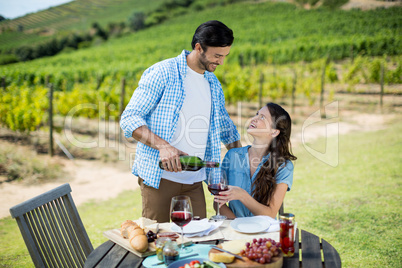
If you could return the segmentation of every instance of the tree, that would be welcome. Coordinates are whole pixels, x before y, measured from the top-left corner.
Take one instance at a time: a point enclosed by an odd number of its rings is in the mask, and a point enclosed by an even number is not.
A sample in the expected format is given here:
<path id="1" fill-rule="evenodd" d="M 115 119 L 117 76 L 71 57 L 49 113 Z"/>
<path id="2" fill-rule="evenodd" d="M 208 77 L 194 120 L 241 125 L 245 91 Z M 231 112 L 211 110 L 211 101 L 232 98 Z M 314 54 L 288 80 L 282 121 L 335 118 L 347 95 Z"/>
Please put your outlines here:
<path id="1" fill-rule="evenodd" d="M 145 28 L 145 21 L 146 17 L 144 13 L 142 12 L 134 12 L 132 16 L 129 19 L 129 23 L 130 27 L 133 31 L 137 31 Z"/>

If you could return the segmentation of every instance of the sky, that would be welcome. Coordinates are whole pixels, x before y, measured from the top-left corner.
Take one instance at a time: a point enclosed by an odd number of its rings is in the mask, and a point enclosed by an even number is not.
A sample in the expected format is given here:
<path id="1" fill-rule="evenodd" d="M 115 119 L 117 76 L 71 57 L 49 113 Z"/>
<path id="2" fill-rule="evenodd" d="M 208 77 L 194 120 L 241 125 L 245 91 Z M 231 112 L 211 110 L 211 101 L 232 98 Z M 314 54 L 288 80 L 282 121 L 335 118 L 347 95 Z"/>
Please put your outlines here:
<path id="1" fill-rule="evenodd" d="M 37 11 L 46 9 L 50 7 L 59 5 L 73 1 L 71 0 L 0 0 L 0 15 L 8 19 L 16 18 L 24 15 L 28 13 L 37 12 Z"/>

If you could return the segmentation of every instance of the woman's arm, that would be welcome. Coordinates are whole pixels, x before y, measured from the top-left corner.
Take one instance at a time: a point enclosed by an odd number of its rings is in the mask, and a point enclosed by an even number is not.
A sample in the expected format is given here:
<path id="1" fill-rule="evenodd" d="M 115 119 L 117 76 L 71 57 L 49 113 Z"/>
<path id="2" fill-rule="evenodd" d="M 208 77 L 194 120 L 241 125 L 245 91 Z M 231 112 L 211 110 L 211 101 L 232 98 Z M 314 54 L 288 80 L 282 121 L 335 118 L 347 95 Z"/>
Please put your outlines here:
<path id="1" fill-rule="evenodd" d="M 222 204 L 224 205 L 221 205 L 220 209 L 220 213 L 221 215 L 225 215 L 228 219 L 233 218 L 231 219 L 236 218 L 235 214 L 232 211 L 226 204 Z M 216 211 L 216 206 L 214 202 L 214 207 Z"/>
<path id="2" fill-rule="evenodd" d="M 235 186 L 229 186 L 229 190 L 221 192 L 219 196 L 215 196 L 215 201 L 219 202 L 221 206 L 221 214 L 228 216 L 223 212 L 227 213 L 226 208 L 231 212 L 231 210 L 224 204 L 233 200 L 238 200 L 242 202 L 254 215 L 266 215 L 275 218 L 284 199 L 288 186 L 287 184 L 283 183 L 279 183 L 273 196 L 271 200 L 270 204 L 262 204 L 257 201 L 243 189 L 239 187 Z"/>

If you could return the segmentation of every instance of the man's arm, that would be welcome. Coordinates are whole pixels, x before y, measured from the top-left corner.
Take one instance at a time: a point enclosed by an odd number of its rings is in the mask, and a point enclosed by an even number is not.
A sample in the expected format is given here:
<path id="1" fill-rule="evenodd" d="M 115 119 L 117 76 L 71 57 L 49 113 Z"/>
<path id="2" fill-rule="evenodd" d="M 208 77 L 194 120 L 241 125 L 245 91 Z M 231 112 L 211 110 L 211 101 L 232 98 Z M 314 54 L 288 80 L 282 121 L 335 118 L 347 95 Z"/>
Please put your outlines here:
<path id="1" fill-rule="evenodd" d="M 182 169 L 179 157 L 181 155 L 187 155 L 187 154 L 170 145 L 168 142 L 152 132 L 146 125 L 143 125 L 134 130 L 132 136 L 134 139 L 151 147 L 159 151 L 160 153 L 160 158 L 162 161 L 165 170 L 169 171 L 174 172 L 182 171 Z"/>
<path id="2" fill-rule="evenodd" d="M 225 146 L 227 150 L 229 150 L 233 148 L 238 148 L 242 147 L 241 141 L 239 140 L 236 141 L 229 144 L 226 144 Z"/>

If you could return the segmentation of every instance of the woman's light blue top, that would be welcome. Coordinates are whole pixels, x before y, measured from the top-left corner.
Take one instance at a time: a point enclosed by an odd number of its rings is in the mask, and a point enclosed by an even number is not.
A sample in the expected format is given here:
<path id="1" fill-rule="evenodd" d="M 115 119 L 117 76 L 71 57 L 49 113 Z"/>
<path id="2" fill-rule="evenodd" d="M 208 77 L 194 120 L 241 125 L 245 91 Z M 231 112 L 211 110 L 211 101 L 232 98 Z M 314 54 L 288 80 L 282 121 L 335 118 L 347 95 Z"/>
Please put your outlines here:
<path id="1" fill-rule="evenodd" d="M 248 150 L 250 146 L 247 146 L 239 148 L 234 148 L 228 151 L 222 163 L 222 171 L 226 173 L 229 185 L 241 187 L 251 195 L 252 190 L 251 186 L 262 166 L 269 158 L 269 154 L 262 159 L 252 177 L 250 175 L 250 166 Z M 288 186 L 288 191 L 290 191 L 293 181 L 293 165 L 291 161 L 288 160 L 280 166 L 275 177 L 277 184 L 282 183 L 286 183 Z M 229 207 L 235 215 L 237 217 L 247 217 L 254 216 L 239 200 L 229 201 Z"/>

